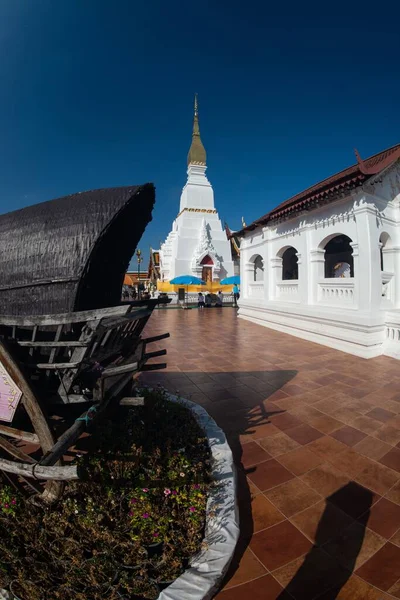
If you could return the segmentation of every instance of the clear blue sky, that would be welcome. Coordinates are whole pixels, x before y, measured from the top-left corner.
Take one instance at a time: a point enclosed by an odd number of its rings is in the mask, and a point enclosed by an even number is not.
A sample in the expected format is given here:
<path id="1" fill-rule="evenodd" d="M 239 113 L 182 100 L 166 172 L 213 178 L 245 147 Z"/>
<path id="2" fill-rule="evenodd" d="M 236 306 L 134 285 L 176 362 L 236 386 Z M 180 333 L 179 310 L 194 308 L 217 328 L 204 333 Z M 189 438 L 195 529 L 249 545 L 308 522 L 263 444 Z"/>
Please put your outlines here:
<path id="1" fill-rule="evenodd" d="M 201 2 L 116 0 L 0 0 L 0 212 L 4 212 L 78 191 L 103 187 L 155 182 L 158 197 L 152 220 L 140 244 L 144 254 L 166 236 L 178 211 L 180 193 L 186 177 L 186 156 L 190 144 L 193 94 L 199 92 L 201 134 L 208 154 L 208 171 L 220 215 L 233 228 L 239 228 L 242 214 L 248 223 L 277 204 L 319 180 L 355 162 L 352 148 L 357 147 L 363 157 L 400 142 L 399 5 L 354 6 L 350 3 L 276 3 L 236 0 L 205 0 Z"/>

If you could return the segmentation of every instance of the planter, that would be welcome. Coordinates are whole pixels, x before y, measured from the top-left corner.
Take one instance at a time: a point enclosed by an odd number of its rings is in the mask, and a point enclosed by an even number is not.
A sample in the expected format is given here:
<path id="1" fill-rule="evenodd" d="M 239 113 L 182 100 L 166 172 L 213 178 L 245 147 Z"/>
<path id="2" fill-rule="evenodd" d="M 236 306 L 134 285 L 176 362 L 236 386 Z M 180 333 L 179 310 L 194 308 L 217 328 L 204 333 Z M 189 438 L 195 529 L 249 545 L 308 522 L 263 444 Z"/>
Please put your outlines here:
<path id="1" fill-rule="evenodd" d="M 239 535 L 239 520 L 236 499 L 236 472 L 231 451 L 223 432 L 203 408 L 193 402 L 168 394 L 169 400 L 182 405 L 193 413 L 208 439 L 212 457 L 212 476 L 214 483 L 211 487 L 207 503 L 205 535 L 201 551 L 191 559 L 189 568 L 173 582 L 164 582 L 160 587 L 167 586 L 159 593 L 158 600 L 181 600 L 186 597 L 192 600 L 210 600 L 216 592 L 230 564 Z M 16 596 L 4 590 L 0 590 L 0 599 L 13 600 L 19 600 Z M 162 545 L 162 541 L 148 547 L 148 551 L 156 554 Z"/>

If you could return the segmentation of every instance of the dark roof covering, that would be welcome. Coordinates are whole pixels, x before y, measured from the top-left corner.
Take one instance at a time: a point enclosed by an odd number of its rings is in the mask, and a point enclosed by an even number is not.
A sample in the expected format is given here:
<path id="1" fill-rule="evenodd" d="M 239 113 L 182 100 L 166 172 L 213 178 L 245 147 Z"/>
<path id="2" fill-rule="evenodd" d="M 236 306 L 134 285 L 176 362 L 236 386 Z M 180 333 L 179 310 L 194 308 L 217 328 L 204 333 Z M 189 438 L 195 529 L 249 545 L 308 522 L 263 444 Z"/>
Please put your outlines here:
<path id="1" fill-rule="evenodd" d="M 65 197 L 31 206 L 0 216 L 0 314 L 24 315 L 50 314 L 107 307 L 119 304 L 124 276 L 137 245 L 151 217 L 155 196 L 154 185 L 146 184 L 142 186 L 134 186 L 96 190 L 73 194 Z"/>
<path id="2" fill-rule="evenodd" d="M 363 183 L 373 176 L 377 174 L 400 158 L 400 143 L 363 161 L 356 150 L 357 163 L 318 183 L 280 204 L 274 209 L 238 232 L 241 236 L 244 232 L 254 230 L 257 226 L 266 224 L 270 220 L 287 216 L 291 213 L 306 209 L 309 210 L 315 207 L 319 201 L 336 198 L 338 193 L 347 191 Z"/>

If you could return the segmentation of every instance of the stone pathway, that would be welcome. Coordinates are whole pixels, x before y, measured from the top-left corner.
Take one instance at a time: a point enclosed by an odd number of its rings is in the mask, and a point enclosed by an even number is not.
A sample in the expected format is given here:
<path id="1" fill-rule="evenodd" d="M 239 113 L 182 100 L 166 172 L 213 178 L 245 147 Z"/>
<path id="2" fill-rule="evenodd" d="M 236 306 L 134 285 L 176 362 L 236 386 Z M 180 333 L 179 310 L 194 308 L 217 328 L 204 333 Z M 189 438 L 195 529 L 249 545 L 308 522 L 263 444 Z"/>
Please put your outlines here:
<path id="1" fill-rule="evenodd" d="M 158 383 L 204 406 L 226 433 L 239 468 L 239 503 L 241 523 L 241 537 L 233 563 L 218 600 L 314 600 L 385 600 L 400 597 L 400 362 L 386 357 L 365 360 L 237 319 L 234 308 L 202 310 L 156 310 L 145 330 L 149 335 L 169 331 L 172 337 L 159 343 L 159 348 L 168 347 L 167 371 L 142 374 L 143 382 Z"/>

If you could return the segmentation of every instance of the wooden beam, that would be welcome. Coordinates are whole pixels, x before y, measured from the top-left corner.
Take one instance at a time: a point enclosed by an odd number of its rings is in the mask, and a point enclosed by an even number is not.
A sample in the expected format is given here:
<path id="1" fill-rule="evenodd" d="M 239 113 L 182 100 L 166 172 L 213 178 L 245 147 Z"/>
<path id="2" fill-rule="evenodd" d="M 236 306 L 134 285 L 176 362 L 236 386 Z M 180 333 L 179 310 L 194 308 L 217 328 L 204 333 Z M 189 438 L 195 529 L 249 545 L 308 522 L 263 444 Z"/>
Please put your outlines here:
<path id="1" fill-rule="evenodd" d="M 51 315 L 14 316 L 6 315 L 0 315 L 0 321 L 2 325 L 11 326 L 39 326 L 66 324 L 83 322 L 122 315 L 127 313 L 131 307 L 125 306 L 117 306 L 114 307 L 76 312 Z"/>
<path id="2" fill-rule="evenodd" d="M 36 462 L 33 458 L 25 453 L 19 448 L 7 440 L 0 436 L 0 447 L 12 456 L 18 459 L 26 462 L 32 464 Z"/>
<path id="3" fill-rule="evenodd" d="M 144 404 L 144 397 L 124 397 L 126 398 L 122 398 L 120 402 L 120 406 L 143 406 Z"/>
<path id="4" fill-rule="evenodd" d="M 53 448 L 54 442 L 53 436 L 41 406 L 39 400 L 35 395 L 23 373 L 6 346 L 4 342 L 0 341 L 0 361 L 7 372 L 12 379 L 18 386 L 23 394 L 21 402 L 26 410 L 36 433 L 39 439 L 41 448 L 44 453 L 49 452 Z M 62 490 L 62 484 L 55 482 L 46 486 L 45 495 L 46 501 L 52 502 L 60 497 Z"/>
<path id="5" fill-rule="evenodd" d="M 24 431 L 0 424 L 0 432 L 9 437 L 16 439 L 25 441 L 36 444 L 40 443 L 37 435 L 33 433 Z"/>
<path id="6" fill-rule="evenodd" d="M 12 473 L 24 477 L 57 482 L 75 480 L 79 479 L 77 467 L 76 465 L 57 466 L 43 466 L 38 464 L 33 461 L 34 464 L 26 462 L 16 462 L 0 458 L 0 469 L 8 473 Z"/>
<path id="7" fill-rule="evenodd" d="M 106 378 L 127 373 L 134 371 L 137 371 L 139 368 L 139 364 L 140 363 L 136 362 L 135 363 L 127 364 L 113 367 L 105 368 L 101 375 L 102 378 Z"/>
<path id="8" fill-rule="evenodd" d="M 167 350 L 165 349 L 161 350 L 160 350 L 144 354 L 143 358 L 146 360 L 157 357 L 166 355 L 167 354 Z"/>
<path id="9" fill-rule="evenodd" d="M 69 362 L 65 363 L 23 363 L 24 366 L 28 368 L 36 368 L 44 370 L 72 369 L 76 369 L 80 367 L 81 362 Z"/>
<path id="10" fill-rule="evenodd" d="M 71 427 L 61 435 L 49 453 L 41 460 L 41 465 L 46 466 L 54 465 L 76 441 L 84 431 L 86 427 L 86 417 L 92 423 L 97 420 L 100 415 L 105 411 L 110 401 L 114 399 L 124 388 L 128 384 L 132 377 L 132 373 L 129 373 L 122 377 L 110 387 L 105 396 L 103 401 L 92 414 L 92 418 L 88 416 L 88 411 L 84 412 L 79 419 L 75 421 Z"/>
<path id="11" fill-rule="evenodd" d="M 72 341 L 74 340 L 66 341 L 24 341 L 16 340 L 17 345 L 24 347 L 28 347 L 32 348 L 37 347 L 48 347 L 52 348 L 63 347 L 84 347 L 88 346 L 89 342 L 81 341 Z"/>
<path id="12" fill-rule="evenodd" d="M 143 341 L 146 344 L 161 340 L 166 339 L 170 337 L 170 333 L 165 333 L 159 335 L 147 338 L 144 338 Z"/>
<path id="13" fill-rule="evenodd" d="M 146 364 L 141 367 L 141 371 L 151 371 L 155 370 L 164 369 L 168 366 L 167 365 L 166 363 L 159 363 L 155 364 L 146 365 L 148 364 Z"/>

